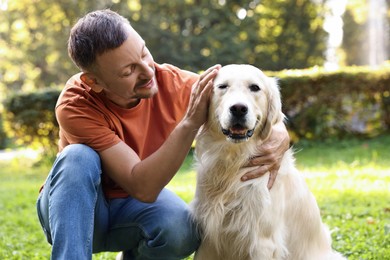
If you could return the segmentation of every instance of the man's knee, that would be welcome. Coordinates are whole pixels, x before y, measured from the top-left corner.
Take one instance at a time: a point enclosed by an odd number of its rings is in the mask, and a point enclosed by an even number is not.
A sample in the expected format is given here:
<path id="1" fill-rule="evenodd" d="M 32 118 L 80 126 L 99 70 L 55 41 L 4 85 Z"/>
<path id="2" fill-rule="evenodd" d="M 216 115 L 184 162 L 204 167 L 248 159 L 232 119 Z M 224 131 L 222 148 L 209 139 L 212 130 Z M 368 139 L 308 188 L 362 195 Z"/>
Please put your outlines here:
<path id="1" fill-rule="evenodd" d="M 87 178 L 97 185 L 100 181 L 101 169 L 101 165 L 100 158 L 97 152 L 88 146 L 81 144 L 72 144 L 65 147 L 62 152 L 58 155 L 57 159 L 53 166 L 54 175 L 58 175 L 58 173 L 65 173 L 66 171 L 66 176 L 74 180 L 82 178 Z"/>
<path id="2" fill-rule="evenodd" d="M 158 253 L 160 256 L 163 255 L 168 259 L 181 259 L 190 255 L 198 248 L 200 241 L 195 223 L 190 219 L 188 208 L 184 207 L 175 208 L 169 214 L 168 212 L 162 213 L 160 220 L 160 233 L 153 239 L 146 241 L 146 247 L 151 249 L 150 253 Z M 160 247 L 161 244 L 164 244 L 164 247 Z"/>
<path id="3" fill-rule="evenodd" d="M 86 145 L 82 144 L 71 144 L 67 146 L 66 146 L 59 155 L 59 157 L 62 157 L 72 161 L 76 163 L 82 163 L 80 164 L 87 163 L 93 161 L 93 162 L 100 161 L 100 159 L 98 153 L 90 147 Z"/>
<path id="4" fill-rule="evenodd" d="M 175 252 L 179 256 L 184 257 L 189 255 L 195 251 L 198 247 L 200 243 L 200 239 L 197 231 L 196 226 L 190 217 L 188 211 L 185 211 L 178 213 L 174 216 L 171 216 L 169 224 L 167 226 L 167 233 L 168 231 L 167 239 L 168 244 L 170 248 L 170 251 Z"/>

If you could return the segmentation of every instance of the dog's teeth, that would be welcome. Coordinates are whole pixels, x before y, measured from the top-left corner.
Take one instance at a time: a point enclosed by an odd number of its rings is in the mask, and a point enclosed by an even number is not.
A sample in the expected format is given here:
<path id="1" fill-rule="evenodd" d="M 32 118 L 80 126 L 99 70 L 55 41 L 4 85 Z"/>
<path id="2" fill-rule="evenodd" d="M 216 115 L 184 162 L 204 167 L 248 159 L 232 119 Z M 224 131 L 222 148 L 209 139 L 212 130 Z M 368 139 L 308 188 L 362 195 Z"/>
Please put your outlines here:
<path id="1" fill-rule="evenodd" d="M 247 131 L 245 130 L 247 129 L 238 129 L 232 128 L 231 130 L 230 128 L 230 133 L 234 134 L 235 135 L 245 135 Z"/>

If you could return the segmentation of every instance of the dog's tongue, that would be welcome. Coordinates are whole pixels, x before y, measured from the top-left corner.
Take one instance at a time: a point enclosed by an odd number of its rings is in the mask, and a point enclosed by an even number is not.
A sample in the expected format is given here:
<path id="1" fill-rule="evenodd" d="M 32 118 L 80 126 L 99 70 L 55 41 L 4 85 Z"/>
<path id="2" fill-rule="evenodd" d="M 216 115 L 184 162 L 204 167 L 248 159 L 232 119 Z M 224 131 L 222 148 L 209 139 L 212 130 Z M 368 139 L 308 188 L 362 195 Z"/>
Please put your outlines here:
<path id="1" fill-rule="evenodd" d="M 231 134 L 238 135 L 246 135 L 247 130 L 244 128 L 239 126 L 235 126 L 229 129 Z"/>

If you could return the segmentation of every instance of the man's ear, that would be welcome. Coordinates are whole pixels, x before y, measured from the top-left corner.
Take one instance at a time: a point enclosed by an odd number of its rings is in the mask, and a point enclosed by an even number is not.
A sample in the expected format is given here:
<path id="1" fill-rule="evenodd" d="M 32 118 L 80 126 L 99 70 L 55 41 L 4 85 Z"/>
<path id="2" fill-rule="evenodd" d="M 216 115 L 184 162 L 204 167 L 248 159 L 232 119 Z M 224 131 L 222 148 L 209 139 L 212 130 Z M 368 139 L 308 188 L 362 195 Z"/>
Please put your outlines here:
<path id="1" fill-rule="evenodd" d="M 90 87 L 93 91 L 98 93 L 102 91 L 103 89 L 103 87 L 97 82 L 99 82 L 97 78 L 93 73 L 87 72 L 83 72 L 80 77 L 83 82 Z"/>

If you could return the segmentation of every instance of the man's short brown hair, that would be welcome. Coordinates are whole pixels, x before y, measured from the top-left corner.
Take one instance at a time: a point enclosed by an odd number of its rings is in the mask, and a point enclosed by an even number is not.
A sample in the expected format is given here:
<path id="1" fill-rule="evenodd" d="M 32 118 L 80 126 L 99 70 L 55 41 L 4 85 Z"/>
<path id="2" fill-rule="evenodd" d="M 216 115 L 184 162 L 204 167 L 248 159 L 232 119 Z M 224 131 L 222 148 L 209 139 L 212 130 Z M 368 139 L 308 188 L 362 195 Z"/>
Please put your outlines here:
<path id="1" fill-rule="evenodd" d="M 117 48 L 127 39 L 128 35 L 126 31 L 126 25 L 130 25 L 129 21 L 117 13 L 110 10 L 99 10 L 87 14 L 76 23 L 71 30 L 68 42 L 68 54 L 76 65 L 82 70 L 90 68 L 94 63 L 97 56 L 102 54 L 107 51 Z"/>

